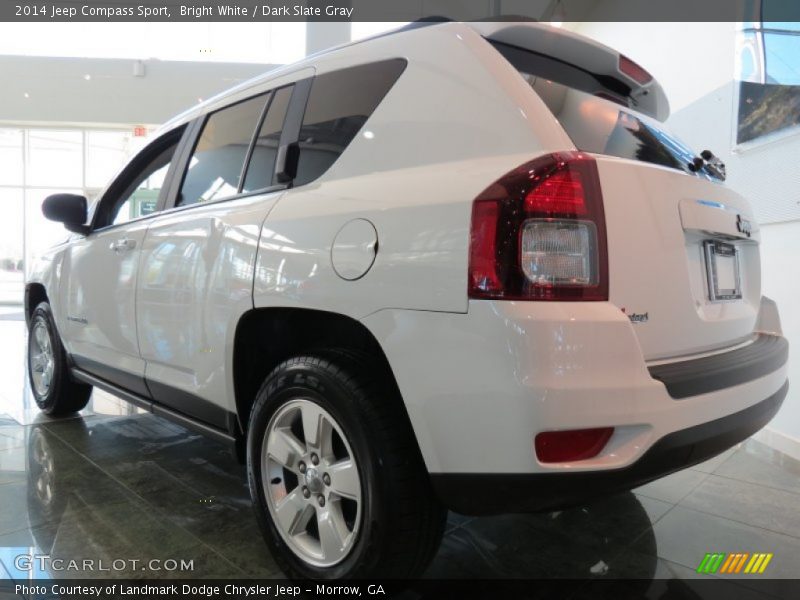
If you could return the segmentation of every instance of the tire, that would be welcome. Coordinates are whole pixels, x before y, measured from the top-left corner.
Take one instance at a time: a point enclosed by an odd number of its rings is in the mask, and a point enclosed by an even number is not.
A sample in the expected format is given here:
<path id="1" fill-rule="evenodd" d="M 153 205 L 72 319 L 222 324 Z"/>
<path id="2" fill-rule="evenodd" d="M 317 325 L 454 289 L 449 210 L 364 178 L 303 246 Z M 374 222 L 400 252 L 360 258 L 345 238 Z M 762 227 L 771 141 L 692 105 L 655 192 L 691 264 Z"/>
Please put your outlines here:
<path id="1" fill-rule="evenodd" d="M 56 417 L 72 414 L 83 409 L 88 403 L 92 390 L 91 386 L 74 381 L 69 372 L 66 354 L 57 331 L 50 305 L 46 302 L 41 302 L 35 309 L 30 320 L 28 336 L 28 371 L 30 386 L 37 405 L 45 414 Z"/>
<path id="2" fill-rule="evenodd" d="M 377 577 L 406 578 L 418 576 L 424 571 L 437 550 L 443 534 L 446 511 L 436 499 L 395 384 L 364 357 L 348 351 L 333 351 L 314 356 L 300 356 L 287 360 L 274 369 L 260 389 L 251 412 L 247 443 L 248 478 L 256 515 L 272 556 L 288 577 L 314 580 Z M 319 435 L 301 424 L 318 424 Z"/>

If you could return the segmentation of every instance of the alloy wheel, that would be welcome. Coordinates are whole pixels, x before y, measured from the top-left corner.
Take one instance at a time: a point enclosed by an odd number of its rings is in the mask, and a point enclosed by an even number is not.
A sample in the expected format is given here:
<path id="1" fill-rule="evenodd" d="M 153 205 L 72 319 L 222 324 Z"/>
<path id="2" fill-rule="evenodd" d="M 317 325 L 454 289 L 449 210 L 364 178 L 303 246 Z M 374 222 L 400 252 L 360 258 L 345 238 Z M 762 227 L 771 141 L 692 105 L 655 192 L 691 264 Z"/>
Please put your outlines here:
<path id="1" fill-rule="evenodd" d="M 266 429 L 262 446 L 261 468 L 265 495 L 272 520 L 284 541 L 299 558 L 314 566 L 329 567 L 341 562 L 351 551 L 357 539 L 363 503 L 361 480 L 353 451 L 341 427 L 329 412 L 317 403 L 308 399 L 298 398 L 285 403 L 272 417 Z"/>
<path id="2" fill-rule="evenodd" d="M 34 390 L 39 397 L 45 397 L 49 391 L 55 368 L 55 364 L 52 341 L 46 323 L 40 318 L 33 323 L 33 330 L 29 346 L 29 366 Z"/>

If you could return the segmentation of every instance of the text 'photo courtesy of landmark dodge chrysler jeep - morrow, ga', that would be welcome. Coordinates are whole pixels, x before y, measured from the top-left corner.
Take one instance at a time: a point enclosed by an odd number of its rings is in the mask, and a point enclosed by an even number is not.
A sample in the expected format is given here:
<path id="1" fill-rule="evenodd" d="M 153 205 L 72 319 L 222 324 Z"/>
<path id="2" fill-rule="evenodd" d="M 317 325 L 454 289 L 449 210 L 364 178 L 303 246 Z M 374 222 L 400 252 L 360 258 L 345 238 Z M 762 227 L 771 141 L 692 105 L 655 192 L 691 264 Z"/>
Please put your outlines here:
<path id="1" fill-rule="evenodd" d="M 94 386 L 232 445 L 247 464 L 252 499 L 268 546 L 280 567 L 292 578 L 408 577 L 420 574 L 438 549 L 447 509 L 471 515 L 535 511 L 567 506 L 596 495 L 628 489 L 713 456 L 751 435 L 771 419 L 787 394 L 787 348 L 775 304 L 760 294 L 759 230 L 748 202 L 724 185 L 724 166 L 707 151 L 700 157 L 663 129 L 669 106 L 659 82 L 629 58 L 579 35 L 529 22 L 427 22 L 327 51 L 238 86 L 172 120 L 119 174 L 89 209 L 83 196 L 60 194 L 45 199 L 44 215 L 65 224 L 72 237 L 40 258 L 26 287 L 30 382 L 39 407 L 53 417 L 82 409 Z M 158 189 L 157 207 L 143 215 L 137 192 Z"/>

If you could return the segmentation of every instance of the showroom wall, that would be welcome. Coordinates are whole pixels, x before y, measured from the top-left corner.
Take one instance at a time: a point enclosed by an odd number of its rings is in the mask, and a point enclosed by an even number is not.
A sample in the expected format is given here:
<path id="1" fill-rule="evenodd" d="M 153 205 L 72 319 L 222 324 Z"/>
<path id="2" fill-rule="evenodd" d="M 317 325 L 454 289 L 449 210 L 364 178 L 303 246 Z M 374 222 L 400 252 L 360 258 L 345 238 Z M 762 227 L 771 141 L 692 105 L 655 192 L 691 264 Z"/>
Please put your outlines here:
<path id="1" fill-rule="evenodd" d="M 262 64 L 116 59 L 35 57 L 31 56 L 0 56 L 0 70 L 3 74 L 3 85 L 0 91 L 0 122 L 41 123 L 44 117 L 49 123 L 138 124 L 159 124 L 196 103 L 240 82 L 262 73 L 275 66 Z"/>
<path id="2" fill-rule="evenodd" d="M 760 224 L 762 237 L 763 293 L 776 300 L 781 311 L 783 328 L 794 350 L 790 359 L 790 378 L 794 384 L 781 411 L 772 422 L 766 435 L 784 450 L 800 457 L 800 364 L 800 310 L 797 305 L 800 289 L 798 266 L 800 262 L 800 171 L 797 167 L 797 159 L 800 155 L 800 127 L 782 131 L 736 146 L 738 84 L 735 80 L 738 23 L 664 23 L 656 25 L 660 34 L 653 36 L 653 26 L 644 27 L 636 23 L 580 23 L 571 28 L 617 49 L 645 67 L 660 81 L 670 100 L 672 114 L 667 123 L 670 129 L 697 151 L 709 148 L 727 164 L 728 184 L 751 200 Z"/>

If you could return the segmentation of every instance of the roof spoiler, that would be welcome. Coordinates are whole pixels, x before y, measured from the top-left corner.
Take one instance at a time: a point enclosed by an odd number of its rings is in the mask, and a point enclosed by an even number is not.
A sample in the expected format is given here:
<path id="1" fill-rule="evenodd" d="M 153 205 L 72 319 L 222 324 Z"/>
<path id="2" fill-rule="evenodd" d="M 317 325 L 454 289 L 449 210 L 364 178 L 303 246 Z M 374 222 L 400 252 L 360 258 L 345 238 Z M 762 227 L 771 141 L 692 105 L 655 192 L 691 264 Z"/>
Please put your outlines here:
<path id="1" fill-rule="evenodd" d="M 670 116 L 669 102 L 663 89 L 651 74 L 627 57 L 609 47 L 577 34 L 547 25 L 530 21 L 522 22 L 515 18 L 512 23 L 494 20 L 490 22 L 470 22 L 466 24 L 490 41 L 497 42 L 553 58 L 592 74 L 600 80 L 612 80 L 615 93 L 626 98 L 633 109 L 663 122 Z"/>

